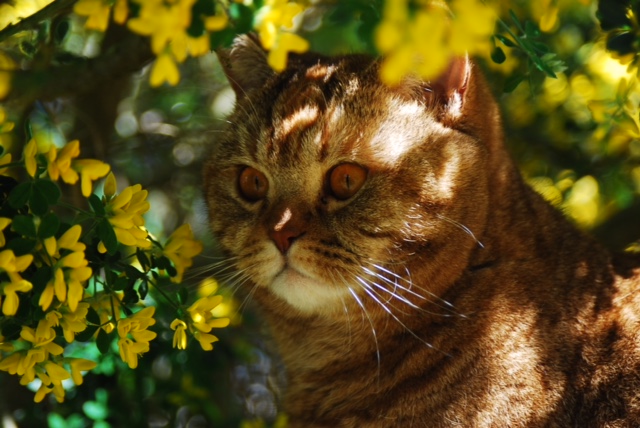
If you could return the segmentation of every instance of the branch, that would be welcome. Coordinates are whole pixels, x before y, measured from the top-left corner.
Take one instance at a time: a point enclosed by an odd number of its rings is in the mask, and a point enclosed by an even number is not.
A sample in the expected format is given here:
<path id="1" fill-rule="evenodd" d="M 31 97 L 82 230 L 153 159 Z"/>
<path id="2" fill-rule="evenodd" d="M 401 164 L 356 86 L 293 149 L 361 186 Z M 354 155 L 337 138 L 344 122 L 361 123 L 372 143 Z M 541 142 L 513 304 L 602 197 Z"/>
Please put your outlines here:
<path id="1" fill-rule="evenodd" d="M 39 23 L 45 20 L 56 16 L 62 13 L 66 13 L 71 10 L 73 4 L 77 2 L 77 0 L 55 0 L 44 8 L 14 24 L 8 26 L 0 31 L 0 43 L 18 32 L 29 30 L 37 27 Z"/>
<path id="2" fill-rule="evenodd" d="M 50 100 L 63 96 L 74 95 L 85 93 L 96 87 L 138 71 L 154 58 L 150 48 L 148 38 L 138 36 L 129 32 L 120 42 L 96 58 L 78 60 L 77 62 L 40 70 L 31 70 L 21 71 L 13 75 L 10 92 L 3 101 L 17 101 L 28 104 L 37 99 Z"/>

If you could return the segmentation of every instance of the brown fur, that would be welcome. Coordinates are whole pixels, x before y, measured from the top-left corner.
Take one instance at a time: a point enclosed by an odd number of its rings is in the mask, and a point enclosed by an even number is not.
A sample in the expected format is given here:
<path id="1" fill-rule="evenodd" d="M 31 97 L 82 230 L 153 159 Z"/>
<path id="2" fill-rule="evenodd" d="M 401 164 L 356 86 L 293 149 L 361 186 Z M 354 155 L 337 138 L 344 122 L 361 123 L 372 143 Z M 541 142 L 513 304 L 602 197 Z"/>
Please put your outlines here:
<path id="1" fill-rule="evenodd" d="M 237 104 L 228 129 L 215 145 L 204 175 L 212 228 L 237 273 L 236 279 L 261 305 L 286 364 L 289 385 L 284 405 L 293 427 L 491 427 L 640 427 L 640 260 L 627 255 L 613 256 L 580 232 L 525 184 L 503 145 L 498 108 L 481 76 L 466 59 L 455 60 L 446 76 L 430 84 L 411 79 L 394 89 L 378 83 L 376 62 L 361 56 L 329 58 L 311 55 L 293 56 L 289 68 L 279 75 L 268 70 L 263 53 L 250 38 L 242 38 L 220 57 L 237 93 Z M 344 202 L 332 197 L 326 179 L 332 167 L 348 161 L 368 168 L 368 180 L 354 197 Z M 242 167 L 251 166 L 264 173 L 270 183 L 267 198 L 254 204 L 243 200 L 236 183 Z M 283 256 L 268 235 L 286 223 L 295 234 L 291 247 Z"/>

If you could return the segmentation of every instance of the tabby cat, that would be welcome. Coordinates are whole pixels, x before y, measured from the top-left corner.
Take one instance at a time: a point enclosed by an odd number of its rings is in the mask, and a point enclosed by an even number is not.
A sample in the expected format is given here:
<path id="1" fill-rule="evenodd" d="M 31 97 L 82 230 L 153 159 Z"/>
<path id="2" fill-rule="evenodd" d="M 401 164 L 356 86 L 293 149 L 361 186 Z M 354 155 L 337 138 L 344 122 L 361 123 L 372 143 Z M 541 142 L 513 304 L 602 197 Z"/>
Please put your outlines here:
<path id="1" fill-rule="evenodd" d="M 269 69 L 263 49 L 250 37 L 243 36 L 219 56 L 238 99 L 227 130 L 216 140 L 204 172 L 204 187 L 213 231 L 235 272 L 236 281 L 256 300 L 270 326 L 287 371 L 288 385 L 283 407 L 293 427 L 640 427 L 640 260 L 629 255 L 613 256 L 579 231 L 525 184 L 505 148 L 498 107 L 476 66 L 464 57 L 453 60 L 444 75 L 430 83 L 409 77 L 395 88 L 379 83 L 379 61 L 361 55 L 326 57 L 312 54 L 290 55 L 288 68 L 280 74 Z"/>

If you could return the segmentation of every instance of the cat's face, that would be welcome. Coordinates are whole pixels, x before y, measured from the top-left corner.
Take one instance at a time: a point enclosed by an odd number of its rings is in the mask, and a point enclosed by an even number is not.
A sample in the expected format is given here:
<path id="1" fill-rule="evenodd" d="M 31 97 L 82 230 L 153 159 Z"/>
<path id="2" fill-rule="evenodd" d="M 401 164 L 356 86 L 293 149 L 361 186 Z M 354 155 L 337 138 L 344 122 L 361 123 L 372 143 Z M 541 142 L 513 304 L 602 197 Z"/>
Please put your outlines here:
<path id="1" fill-rule="evenodd" d="M 255 70 L 243 83 L 240 66 L 230 72 L 238 93 L 236 109 L 223 136 L 214 142 L 213 154 L 205 169 L 205 189 L 212 229 L 239 276 L 250 287 L 260 287 L 305 314 L 330 313 L 367 300 L 389 301 L 389 295 L 405 289 L 404 298 L 413 302 L 416 288 L 411 288 L 417 274 L 424 289 L 445 265 L 440 256 L 444 250 L 464 261 L 475 242 L 463 229 L 480 230 L 485 220 L 484 148 L 477 139 L 443 125 L 443 108 L 419 81 L 392 90 L 378 82 L 376 65 L 358 56 L 332 60 L 306 57 L 278 76 L 267 70 Z M 237 55 L 261 55 L 255 50 Z M 439 291 L 426 289 L 417 294 Z"/>

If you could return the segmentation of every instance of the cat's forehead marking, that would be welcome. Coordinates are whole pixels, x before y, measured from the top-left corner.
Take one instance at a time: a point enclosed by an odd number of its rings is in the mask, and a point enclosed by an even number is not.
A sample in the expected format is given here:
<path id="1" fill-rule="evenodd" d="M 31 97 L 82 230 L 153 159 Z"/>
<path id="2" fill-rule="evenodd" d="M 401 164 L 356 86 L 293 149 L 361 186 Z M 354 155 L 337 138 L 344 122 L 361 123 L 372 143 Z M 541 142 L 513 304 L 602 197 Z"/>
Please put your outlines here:
<path id="1" fill-rule="evenodd" d="M 278 133 L 284 138 L 290 134 L 293 129 L 300 128 L 305 128 L 313 124 L 319 115 L 319 106 L 307 104 L 302 106 L 287 116 L 282 119 L 279 128 Z"/>
<path id="2" fill-rule="evenodd" d="M 305 76 L 307 79 L 327 81 L 330 79 L 337 69 L 336 65 L 318 64 L 307 69 Z"/>

